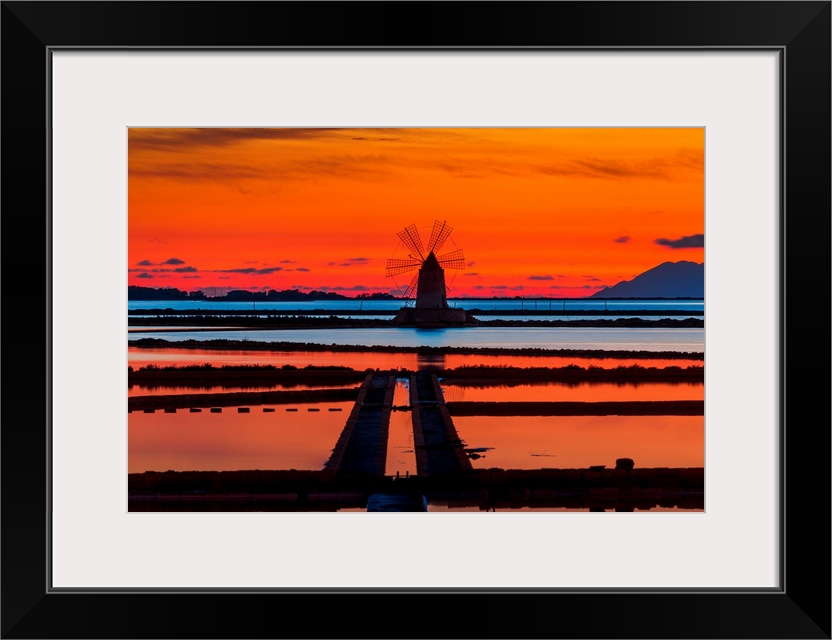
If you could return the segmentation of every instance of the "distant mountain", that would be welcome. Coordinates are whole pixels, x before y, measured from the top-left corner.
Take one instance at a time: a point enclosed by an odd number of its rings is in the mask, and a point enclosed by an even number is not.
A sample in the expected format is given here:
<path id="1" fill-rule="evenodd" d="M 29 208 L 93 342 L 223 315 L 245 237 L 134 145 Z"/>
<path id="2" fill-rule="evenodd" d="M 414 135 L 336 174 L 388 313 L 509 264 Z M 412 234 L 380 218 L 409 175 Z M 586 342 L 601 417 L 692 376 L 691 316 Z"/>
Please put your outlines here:
<path id="1" fill-rule="evenodd" d="M 704 298 L 704 263 L 697 263 L 689 261 L 665 262 L 637 276 L 629 281 L 624 281 L 595 293 L 590 298 Z"/>

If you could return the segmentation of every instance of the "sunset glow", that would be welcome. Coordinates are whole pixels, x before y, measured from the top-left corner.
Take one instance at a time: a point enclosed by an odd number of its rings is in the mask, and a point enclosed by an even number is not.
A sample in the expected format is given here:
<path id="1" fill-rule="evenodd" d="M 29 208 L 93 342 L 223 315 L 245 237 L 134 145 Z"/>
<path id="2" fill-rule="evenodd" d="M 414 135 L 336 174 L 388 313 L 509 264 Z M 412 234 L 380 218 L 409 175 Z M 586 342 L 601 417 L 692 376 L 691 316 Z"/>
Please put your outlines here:
<path id="1" fill-rule="evenodd" d="M 129 188 L 128 284 L 149 287 L 170 287 L 222 296 L 228 289 L 334 291 L 348 296 L 378 292 L 398 294 L 410 278 L 385 278 L 386 259 L 408 257 L 395 234 L 413 223 L 427 236 L 434 220 L 445 220 L 454 230 L 445 248 L 465 250 L 466 269 L 446 273 L 451 297 L 585 297 L 668 261 L 704 262 L 704 128 L 303 129 L 129 129 Z"/>

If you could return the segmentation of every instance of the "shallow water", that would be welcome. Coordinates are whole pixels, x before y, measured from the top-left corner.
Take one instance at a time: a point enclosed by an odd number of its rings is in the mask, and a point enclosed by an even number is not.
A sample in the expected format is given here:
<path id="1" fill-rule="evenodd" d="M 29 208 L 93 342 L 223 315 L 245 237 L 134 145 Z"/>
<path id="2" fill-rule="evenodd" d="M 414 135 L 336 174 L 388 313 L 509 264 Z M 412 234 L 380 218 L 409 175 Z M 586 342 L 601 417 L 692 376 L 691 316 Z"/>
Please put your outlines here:
<path id="1" fill-rule="evenodd" d="M 227 365 L 292 365 L 300 368 L 308 365 L 319 366 L 344 366 L 360 371 L 368 369 L 397 369 L 420 370 L 455 368 L 465 366 L 556 367 L 576 364 L 582 367 L 594 366 L 608 368 L 638 364 L 645 367 L 690 366 L 703 366 L 703 360 L 680 359 L 585 358 L 553 356 L 475 355 L 442 354 L 426 355 L 411 353 L 318 351 L 253 351 L 185 349 L 168 348 L 154 349 L 128 347 L 128 364 L 135 369 L 151 364 L 162 366 L 198 365 L 208 363 L 218 366 Z"/>
<path id="2" fill-rule="evenodd" d="M 195 331 L 147 331 L 128 333 L 128 339 L 149 338 L 164 339 L 172 342 L 188 340 L 245 340 L 265 342 L 288 342 L 304 344 L 416 347 L 482 347 L 512 349 L 518 348 L 657 351 L 704 352 L 704 328 L 619 328 L 597 327 L 472 327 L 447 329 L 386 328 L 356 329 L 215 330 Z"/>

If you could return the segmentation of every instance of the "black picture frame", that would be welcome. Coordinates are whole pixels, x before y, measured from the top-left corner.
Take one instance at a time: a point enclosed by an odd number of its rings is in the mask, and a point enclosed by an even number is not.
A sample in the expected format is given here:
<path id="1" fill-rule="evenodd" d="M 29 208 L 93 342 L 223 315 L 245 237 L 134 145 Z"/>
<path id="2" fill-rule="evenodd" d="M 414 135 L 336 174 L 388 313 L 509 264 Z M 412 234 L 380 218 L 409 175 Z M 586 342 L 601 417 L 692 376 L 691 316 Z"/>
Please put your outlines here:
<path id="1" fill-rule="evenodd" d="M 516 638 L 830 638 L 830 263 L 830 2 L 105 2 L 3 2 L 2 7 L 2 149 L 3 301 L 7 303 L 3 324 L 2 447 L 2 638 L 504 637 Z M 781 295 L 781 514 L 781 586 L 775 590 L 577 591 L 318 591 L 290 593 L 211 591 L 202 593 L 110 592 L 54 593 L 49 587 L 49 329 L 47 270 L 49 251 L 49 51 L 65 47 L 98 49 L 136 47 L 207 49 L 218 47 L 343 48 L 556 48 L 655 49 L 685 47 L 707 49 L 768 49 L 780 51 L 782 90 Z"/>

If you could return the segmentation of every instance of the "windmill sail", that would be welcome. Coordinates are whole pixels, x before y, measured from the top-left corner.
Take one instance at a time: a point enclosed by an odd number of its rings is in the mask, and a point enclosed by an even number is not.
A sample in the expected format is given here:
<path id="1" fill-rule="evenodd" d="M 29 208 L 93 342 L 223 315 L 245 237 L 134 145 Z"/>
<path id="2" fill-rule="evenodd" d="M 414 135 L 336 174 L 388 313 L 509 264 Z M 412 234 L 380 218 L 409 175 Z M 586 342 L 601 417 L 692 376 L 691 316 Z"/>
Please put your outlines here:
<path id="1" fill-rule="evenodd" d="M 422 262 L 425 258 L 423 254 L 423 247 L 422 242 L 415 224 L 410 225 L 412 226 L 407 227 L 402 231 L 398 233 L 398 236 L 409 250 L 411 251 L 411 258 L 412 256 L 415 260 L 417 255 Z"/>
<path id="2" fill-rule="evenodd" d="M 435 221 L 433 227 L 428 245 L 428 253 L 434 253 L 440 249 L 450 235 L 453 229 L 448 226 L 446 222 Z"/>
<path id="3" fill-rule="evenodd" d="M 438 256 L 437 255 L 437 260 L 442 268 L 461 269 L 465 269 L 465 264 L 463 250 L 457 250 Z"/>
<path id="4" fill-rule="evenodd" d="M 388 259 L 386 267 L 386 277 L 398 275 L 419 268 L 423 264 L 423 260 L 405 259 Z"/>

